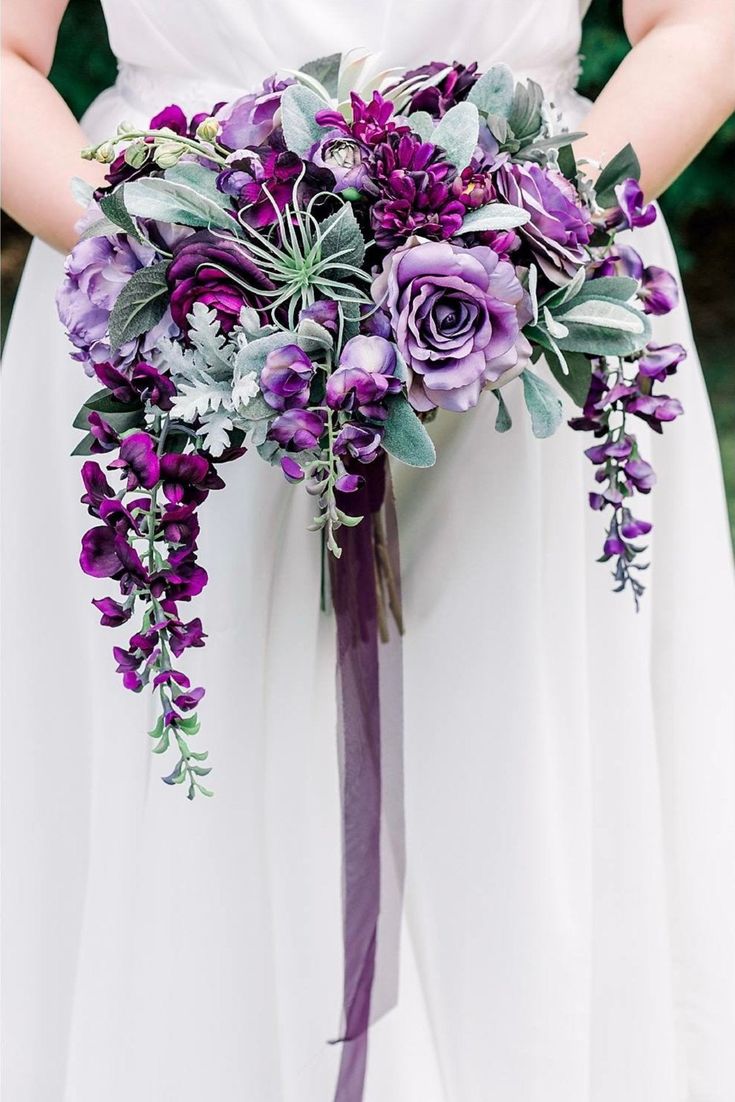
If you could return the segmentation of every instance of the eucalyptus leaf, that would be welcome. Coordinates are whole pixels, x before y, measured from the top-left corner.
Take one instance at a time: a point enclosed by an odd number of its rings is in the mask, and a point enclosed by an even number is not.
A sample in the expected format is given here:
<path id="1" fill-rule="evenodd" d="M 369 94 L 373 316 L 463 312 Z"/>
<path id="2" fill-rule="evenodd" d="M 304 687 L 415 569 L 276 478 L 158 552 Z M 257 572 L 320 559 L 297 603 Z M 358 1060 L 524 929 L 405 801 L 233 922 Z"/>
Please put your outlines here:
<path id="1" fill-rule="evenodd" d="M 506 404 L 502 395 L 501 390 L 497 389 L 494 393 L 498 401 L 498 409 L 494 427 L 497 432 L 502 433 L 509 431 L 512 427 L 512 419 Z"/>
<path id="2" fill-rule="evenodd" d="M 317 123 L 315 117 L 316 113 L 324 109 L 327 105 L 314 91 L 302 84 L 294 84 L 287 87 L 281 96 L 281 117 L 284 136 L 287 148 L 301 156 L 306 156 L 314 145 L 326 132 L 326 128 Z"/>
<path id="3" fill-rule="evenodd" d="M 600 173 L 595 186 L 597 202 L 603 208 L 617 206 L 617 199 L 614 188 L 628 178 L 639 179 L 641 170 L 639 161 L 632 146 L 629 142 L 625 147 L 618 152 L 605 166 Z"/>
<path id="4" fill-rule="evenodd" d="M 383 444 L 384 450 L 401 462 L 411 467 L 424 468 L 434 465 L 436 458 L 435 447 L 426 429 L 404 395 L 400 394 L 387 397 L 388 413 L 384 428 Z"/>
<path id="5" fill-rule="evenodd" d="M 197 228 L 208 227 L 225 228 L 235 232 L 238 224 L 222 205 L 187 184 L 163 177 L 145 177 L 125 184 L 125 205 L 130 215 Z M 220 196 L 221 201 L 225 200 L 225 196 Z"/>
<path id="6" fill-rule="evenodd" d="M 582 353 L 568 352 L 563 356 L 568 369 L 566 374 L 556 358 L 547 357 L 548 365 L 555 379 L 577 405 L 583 407 L 589 391 L 591 376 L 591 361 Z"/>
<path id="7" fill-rule="evenodd" d="M 532 430 L 535 436 L 539 438 L 545 438 L 551 436 L 560 425 L 562 418 L 562 402 L 554 388 L 548 383 L 527 368 L 521 374 L 524 393 L 524 399 L 531 418 Z"/>
<path id="8" fill-rule="evenodd" d="M 132 274 L 118 296 L 109 319 L 109 333 L 111 349 L 115 350 L 125 343 L 152 329 L 160 320 L 165 312 L 168 298 L 168 287 L 166 276 L 167 262 L 162 262 L 152 266 L 140 269 Z"/>
<path id="9" fill-rule="evenodd" d="M 439 122 L 432 135 L 432 142 L 442 148 L 451 162 L 460 172 L 470 163 L 479 139 L 479 116 L 477 108 L 473 103 L 465 101 L 457 104 L 450 109 Z"/>
<path id="10" fill-rule="evenodd" d="M 511 70 L 505 64 L 496 64 L 485 72 L 473 86 L 467 98 L 469 102 L 474 103 L 480 112 L 486 115 L 492 115 L 507 118 L 513 100 L 514 80 Z"/>
<path id="11" fill-rule="evenodd" d="M 526 223 L 530 217 L 529 212 L 519 207 L 503 203 L 491 203 L 467 212 L 460 228 L 457 232 L 460 235 L 468 233 L 489 230 L 505 230 L 515 228 Z"/>

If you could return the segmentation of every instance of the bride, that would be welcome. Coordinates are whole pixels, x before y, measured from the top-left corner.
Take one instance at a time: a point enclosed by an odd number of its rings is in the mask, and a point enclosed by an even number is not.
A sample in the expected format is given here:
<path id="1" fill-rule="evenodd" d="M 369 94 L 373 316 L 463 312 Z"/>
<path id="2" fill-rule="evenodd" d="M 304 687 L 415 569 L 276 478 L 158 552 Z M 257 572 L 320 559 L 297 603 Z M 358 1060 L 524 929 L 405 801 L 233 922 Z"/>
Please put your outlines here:
<path id="1" fill-rule="evenodd" d="M 543 84 L 571 128 L 587 131 L 578 152 L 599 162 L 630 140 L 639 154 L 647 197 L 659 195 L 735 106 L 735 12 L 731 0 L 624 0 L 631 51 L 594 107 L 573 92 L 581 19 L 578 0 L 372 0 L 102 0 L 121 74 L 78 126 L 46 78 L 65 0 L 6 0 L 3 33 L 4 204 L 35 236 L 8 339 L 3 383 L 4 1086 L 8 1102 L 323 1102 L 332 1099 L 341 1047 L 324 1043 L 338 1031 L 341 971 L 338 761 L 334 741 L 333 626 L 318 608 L 318 543 L 305 531 L 309 504 L 261 462 L 235 464 L 227 493 L 208 500 L 200 555 L 213 579 L 200 602 L 211 637 L 191 673 L 212 687 L 203 715 L 219 768 L 215 801 L 179 801 L 161 782 L 145 741 L 145 701 L 121 693 L 90 599 L 97 594 L 76 563 L 84 521 L 71 421 L 90 386 L 69 353 L 53 304 L 78 214 L 68 186 L 75 174 L 99 185 L 103 168 L 78 158 L 79 148 L 113 133 L 119 121 L 145 122 L 168 102 L 199 111 L 255 86 L 272 70 L 359 45 L 381 54 L 383 64 L 412 66 L 433 58 L 504 62 Z M 586 507 L 592 471 L 571 431 L 540 444 L 529 432 L 494 435 L 487 407 L 432 423 L 440 460 L 430 475 L 403 469 L 397 487 L 405 595 L 405 791 L 408 858 L 399 1002 L 371 1030 L 365 1102 L 732 1102 L 735 1093 L 735 592 L 717 444 L 685 309 L 655 321 L 655 339 L 689 349 L 673 391 L 687 413 L 672 433 L 642 442 L 658 473 L 648 586 L 640 615 L 612 591 L 606 568 L 594 563 L 600 519 Z M 670 242 L 661 220 L 637 235 L 646 262 L 676 270 Z"/>

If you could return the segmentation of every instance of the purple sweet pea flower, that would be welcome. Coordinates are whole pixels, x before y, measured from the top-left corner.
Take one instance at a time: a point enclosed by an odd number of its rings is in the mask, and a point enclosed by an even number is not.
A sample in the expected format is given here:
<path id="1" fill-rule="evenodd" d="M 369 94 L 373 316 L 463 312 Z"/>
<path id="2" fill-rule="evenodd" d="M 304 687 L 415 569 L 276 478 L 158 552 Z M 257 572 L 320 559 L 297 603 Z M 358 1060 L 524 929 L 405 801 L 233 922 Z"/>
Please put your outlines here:
<path id="1" fill-rule="evenodd" d="M 629 228 L 642 228 L 652 223 L 657 218 L 657 212 L 654 204 L 644 205 L 643 194 L 638 181 L 630 177 L 615 188 L 615 192 L 618 202 L 618 210 L 614 212 L 617 229 L 622 219 L 622 225 Z"/>
<path id="2" fill-rule="evenodd" d="M 663 268 L 656 266 L 649 266 L 644 271 L 642 284 L 639 294 L 643 304 L 643 308 L 646 313 L 657 316 L 667 314 L 677 306 L 679 299 L 678 285 L 673 275 Z"/>
<path id="3" fill-rule="evenodd" d="M 626 476 L 638 492 L 647 493 L 655 486 L 657 479 L 656 475 L 650 463 L 641 459 L 631 459 L 624 465 L 624 471 Z"/>
<path id="4" fill-rule="evenodd" d="M 114 498 L 115 494 L 99 464 L 91 459 L 83 464 L 81 473 L 86 492 L 81 498 L 81 503 L 87 505 L 90 515 L 99 517 L 99 510 L 102 503 L 107 499 Z"/>
<path id="5" fill-rule="evenodd" d="M 160 476 L 164 497 L 174 505 L 193 503 L 200 503 L 207 497 L 206 481 L 210 471 L 210 465 L 205 457 L 195 454 L 167 453 L 162 456 L 160 462 Z"/>
<path id="6" fill-rule="evenodd" d="M 155 442 L 146 432 L 138 432 L 126 437 L 121 444 L 119 458 L 108 465 L 110 469 L 121 469 L 127 476 L 127 489 L 132 490 L 138 487 L 150 489 L 159 481 L 160 473 L 160 465 Z"/>
<path id="7" fill-rule="evenodd" d="M 271 350 L 268 355 L 260 377 L 260 386 L 266 403 L 278 411 L 296 408 L 304 408 L 308 405 L 310 388 L 315 371 L 314 364 L 302 349 L 294 344 Z"/>
<path id="8" fill-rule="evenodd" d="M 169 376 L 160 372 L 155 366 L 146 362 L 139 362 L 132 368 L 131 382 L 134 389 L 140 399 L 164 411 L 169 411 L 172 407 L 172 399 L 176 392 L 176 387 Z"/>
<path id="9" fill-rule="evenodd" d="M 649 534 L 653 526 L 651 522 L 633 517 L 629 510 L 626 509 L 622 511 L 622 517 L 620 525 L 620 534 L 627 540 L 634 540 L 642 536 Z"/>
<path id="10" fill-rule="evenodd" d="M 187 601 L 201 593 L 208 581 L 207 571 L 197 564 L 193 556 L 189 556 L 185 561 L 176 564 L 175 568 L 165 574 L 163 578 L 167 599 L 174 601 Z"/>
<path id="11" fill-rule="evenodd" d="M 310 320 L 319 324 L 333 336 L 337 336 L 339 325 L 339 308 L 336 301 L 329 299 L 321 299 L 301 309 L 298 320 Z"/>
<path id="12" fill-rule="evenodd" d="M 364 485 L 365 479 L 360 475 L 352 473 L 345 473 L 337 478 L 335 482 L 335 489 L 341 493 L 354 493 Z"/>
<path id="13" fill-rule="evenodd" d="M 305 473 L 301 467 L 294 459 L 289 456 L 281 456 L 280 465 L 285 477 L 292 485 L 303 481 L 305 477 Z"/>
<path id="14" fill-rule="evenodd" d="M 672 421 L 683 414 L 683 408 L 680 401 L 665 395 L 641 394 L 626 404 L 626 411 L 639 417 L 658 433 L 662 432 L 661 423 Z"/>
<path id="15" fill-rule="evenodd" d="M 495 176 L 495 184 L 498 192 L 508 203 L 525 209 L 530 215 L 530 220 L 517 230 L 528 243 L 541 269 L 551 282 L 561 285 L 567 282 L 587 258 L 587 245 L 594 231 L 589 212 L 582 206 L 575 188 L 560 172 L 532 163 L 513 163 L 506 160 L 498 166 Z"/>
<path id="16" fill-rule="evenodd" d="M 311 450 L 317 447 L 326 425 L 326 415 L 321 411 L 302 409 L 289 409 L 280 414 L 270 425 L 268 437 L 287 450 L 296 452 L 304 450 Z"/>
<path id="17" fill-rule="evenodd" d="M 397 358 L 395 346 L 381 336 L 356 335 L 344 345 L 338 368 L 329 376 L 326 386 L 326 401 L 331 408 L 337 410 L 356 410 L 363 416 L 380 420 L 385 419 L 386 411 L 382 403 L 386 395 L 397 393 L 403 388 L 400 379 L 396 377 Z"/>
<path id="18" fill-rule="evenodd" d="M 334 443 L 334 450 L 337 455 L 344 456 L 350 456 L 363 463 L 370 463 L 378 456 L 382 441 L 382 429 L 349 423 L 342 427 Z"/>
<path id="19" fill-rule="evenodd" d="M 243 96 L 231 103 L 225 105 L 214 114 L 221 126 L 218 143 L 234 151 L 263 145 L 271 135 L 278 124 L 278 116 L 283 90 L 295 81 L 291 79 L 278 80 L 274 75 L 264 81 L 261 90 Z"/>
<path id="20" fill-rule="evenodd" d="M 138 554 L 125 538 L 108 527 L 96 527 L 85 533 L 82 539 L 82 550 L 80 556 L 80 564 L 83 572 L 93 577 L 119 579 L 123 592 L 128 592 L 137 585 L 146 584 L 147 574 Z"/>
<path id="21" fill-rule="evenodd" d="M 424 411 L 438 406 L 459 412 L 477 404 L 482 387 L 504 381 L 524 368 L 531 347 L 522 335 L 519 314 L 525 307 L 523 290 L 512 265 L 502 260 L 486 245 L 468 249 L 445 242 L 424 242 L 419 239 L 385 257 L 382 274 L 373 283 L 373 299 L 387 307 L 396 343 L 411 372 L 409 396 L 414 408 Z"/>
<path id="22" fill-rule="evenodd" d="M 662 382 L 670 375 L 675 373 L 679 364 L 686 358 L 687 352 L 681 344 L 677 343 L 662 345 L 652 342 L 645 348 L 642 356 L 637 363 L 638 371 L 642 376 Z"/>
<path id="23" fill-rule="evenodd" d="M 101 618 L 100 622 L 102 626 L 118 627 L 129 620 L 132 614 L 132 609 L 127 609 L 120 603 L 109 597 L 98 599 L 93 599 L 92 603 L 98 610 L 101 614 Z"/>
<path id="24" fill-rule="evenodd" d="M 95 438 L 90 450 L 95 454 L 101 454 L 109 452 L 118 447 L 120 443 L 120 438 L 118 434 L 107 421 L 105 421 L 97 411 L 93 411 L 86 415 L 90 433 Z"/>
<path id="25" fill-rule="evenodd" d="M 167 270 L 167 277 L 171 291 L 170 309 L 173 319 L 184 333 L 189 329 L 188 317 L 195 302 L 201 302 L 215 310 L 220 325 L 224 332 L 229 332 L 237 322 L 243 307 L 265 310 L 268 302 L 267 293 L 273 290 L 273 285 L 248 254 L 246 248 L 236 241 L 218 236 L 207 230 L 201 230 L 183 240 L 175 250 L 174 257 Z M 247 291 L 242 283 L 253 289 Z"/>
<path id="26" fill-rule="evenodd" d="M 175 657 L 179 658 L 186 649 L 203 647 L 206 636 L 203 630 L 201 619 L 196 617 L 187 623 L 175 622 L 169 622 L 168 631 L 171 650 Z"/>
<path id="27" fill-rule="evenodd" d="M 198 704 L 205 695 L 205 691 L 202 687 L 193 689 L 189 692 L 180 694 L 173 698 L 173 702 L 180 711 L 190 711 L 196 708 Z"/>

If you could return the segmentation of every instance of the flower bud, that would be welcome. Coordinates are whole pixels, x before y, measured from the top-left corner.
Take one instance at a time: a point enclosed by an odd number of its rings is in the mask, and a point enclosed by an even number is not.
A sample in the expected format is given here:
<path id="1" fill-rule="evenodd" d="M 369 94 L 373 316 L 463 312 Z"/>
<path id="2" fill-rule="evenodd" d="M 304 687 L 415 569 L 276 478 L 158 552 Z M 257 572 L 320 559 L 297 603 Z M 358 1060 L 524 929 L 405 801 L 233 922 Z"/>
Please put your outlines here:
<path id="1" fill-rule="evenodd" d="M 90 161 L 96 159 L 96 147 L 92 146 L 88 146 L 81 150 L 80 155 L 83 159 Z"/>
<path id="2" fill-rule="evenodd" d="M 139 133 L 138 127 L 133 123 L 128 120 L 121 121 L 117 128 L 117 132 L 118 136 L 134 134 Z"/>
<path id="3" fill-rule="evenodd" d="M 186 147 L 177 142 L 164 142 L 156 145 L 154 152 L 154 159 L 159 168 L 165 169 L 170 168 L 177 164 L 181 157 L 186 151 Z"/>
<path id="4" fill-rule="evenodd" d="M 106 141 L 97 147 L 94 154 L 97 161 L 104 164 L 112 163 L 115 158 L 115 148 L 112 142 Z"/>
<path id="5" fill-rule="evenodd" d="M 219 122 L 215 118 L 210 116 L 202 121 L 197 128 L 196 132 L 196 136 L 199 140 L 207 142 L 213 142 L 219 133 L 221 128 Z"/>
<path id="6" fill-rule="evenodd" d="M 125 162 L 134 169 L 138 169 L 142 167 L 148 159 L 150 148 L 142 143 L 135 143 L 128 146 L 125 151 L 124 156 Z"/>

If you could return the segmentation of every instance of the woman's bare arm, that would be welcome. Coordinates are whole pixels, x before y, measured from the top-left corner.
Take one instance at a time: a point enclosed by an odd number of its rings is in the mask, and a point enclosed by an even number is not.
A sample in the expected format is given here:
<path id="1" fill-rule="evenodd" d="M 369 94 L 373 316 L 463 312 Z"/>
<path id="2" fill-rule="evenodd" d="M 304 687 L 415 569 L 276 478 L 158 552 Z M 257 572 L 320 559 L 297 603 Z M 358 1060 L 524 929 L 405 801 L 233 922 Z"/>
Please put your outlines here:
<path id="1" fill-rule="evenodd" d="M 599 161 L 608 159 L 629 141 L 635 148 L 642 166 L 642 186 L 647 199 L 655 198 L 675 179 L 735 108 L 735 0 L 624 0 L 624 17 L 627 34 L 633 47 L 600 95 L 582 127 L 588 135 L 576 145 L 577 154 Z"/>
<path id="2" fill-rule="evenodd" d="M 3 206 L 21 225 L 56 248 L 67 251 L 75 241 L 74 225 L 82 212 L 70 193 L 70 178 L 79 176 L 96 185 L 103 181 L 104 166 L 80 159 L 80 150 L 87 143 L 81 129 L 66 105 L 47 79 L 53 58 L 58 28 L 68 0 L 5 0 L 2 33 L 2 129 L 3 133 L 2 186 Z"/>

